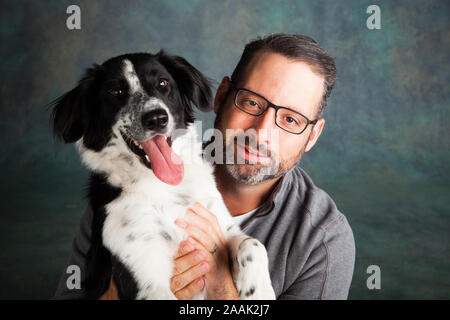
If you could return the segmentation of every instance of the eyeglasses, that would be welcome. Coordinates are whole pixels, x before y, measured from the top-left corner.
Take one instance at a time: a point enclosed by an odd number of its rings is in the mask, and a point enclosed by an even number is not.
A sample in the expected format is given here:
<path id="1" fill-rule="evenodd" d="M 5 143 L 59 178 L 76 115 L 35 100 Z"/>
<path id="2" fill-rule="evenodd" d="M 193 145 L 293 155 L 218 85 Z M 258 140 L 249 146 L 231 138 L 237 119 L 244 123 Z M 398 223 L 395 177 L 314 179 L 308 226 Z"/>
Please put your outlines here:
<path id="1" fill-rule="evenodd" d="M 304 132 L 309 124 L 316 124 L 318 120 L 310 120 L 305 116 L 300 113 L 285 107 L 275 105 L 262 96 L 245 88 L 237 88 L 232 82 L 230 87 L 236 91 L 234 102 L 235 106 L 240 110 L 253 116 L 259 116 L 265 113 L 268 108 L 271 107 L 275 109 L 275 124 L 282 129 L 288 132 L 298 135 Z"/>

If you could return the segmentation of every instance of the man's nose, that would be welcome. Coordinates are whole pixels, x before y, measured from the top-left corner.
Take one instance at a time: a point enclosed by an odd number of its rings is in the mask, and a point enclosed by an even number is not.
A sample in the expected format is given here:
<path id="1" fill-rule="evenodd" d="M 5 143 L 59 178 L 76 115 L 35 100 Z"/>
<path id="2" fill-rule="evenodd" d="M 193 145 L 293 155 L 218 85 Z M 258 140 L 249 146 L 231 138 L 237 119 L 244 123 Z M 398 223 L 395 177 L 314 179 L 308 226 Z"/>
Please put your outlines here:
<path id="1" fill-rule="evenodd" d="M 265 113 L 255 118 L 256 121 L 254 125 L 254 129 L 257 131 L 258 139 L 259 143 L 265 142 L 265 143 L 269 142 L 269 138 L 271 135 L 273 130 L 276 130 L 275 117 L 276 112 L 274 108 L 269 107 L 265 112 Z"/>
<path id="2" fill-rule="evenodd" d="M 274 129 L 276 125 L 275 122 L 275 117 L 276 113 L 275 109 L 269 107 L 262 115 L 255 117 L 254 129 L 258 130 L 260 129 L 270 131 Z"/>

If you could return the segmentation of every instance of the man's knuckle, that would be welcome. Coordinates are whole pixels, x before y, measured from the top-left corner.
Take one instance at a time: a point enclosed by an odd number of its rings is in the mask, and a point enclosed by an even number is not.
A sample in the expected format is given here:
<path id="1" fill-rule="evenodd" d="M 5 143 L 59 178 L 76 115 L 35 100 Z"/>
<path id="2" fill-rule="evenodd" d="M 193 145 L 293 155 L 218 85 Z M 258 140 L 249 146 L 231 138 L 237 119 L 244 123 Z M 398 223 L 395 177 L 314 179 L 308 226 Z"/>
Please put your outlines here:
<path id="1" fill-rule="evenodd" d="M 184 294 L 184 290 L 180 290 L 175 293 L 175 297 L 179 300 L 183 300 L 187 299 L 186 295 Z"/>
<path id="2" fill-rule="evenodd" d="M 177 264 L 174 264 L 173 270 L 173 274 L 177 275 L 177 274 L 181 273 L 180 272 L 179 268 Z"/>
<path id="3" fill-rule="evenodd" d="M 186 294 L 189 298 L 189 299 L 193 297 L 196 293 L 197 292 L 195 286 L 191 283 L 186 289 Z"/>
<path id="4" fill-rule="evenodd" d="M 197 263 L 196 258 L 197 260 L 197 254 L 198 250 L 195 250 L 193 251 L 189 254 L 188 259 L 189 266 L 193 266 Z"/>
<path id="5" fill-rule="evenodd" d="M 177 277 L 172 280 L 173 286 L 175 289 L 179 289 L 182 288 L 182 284 L 183 284 L 181 279 L 178 277 Z"/>

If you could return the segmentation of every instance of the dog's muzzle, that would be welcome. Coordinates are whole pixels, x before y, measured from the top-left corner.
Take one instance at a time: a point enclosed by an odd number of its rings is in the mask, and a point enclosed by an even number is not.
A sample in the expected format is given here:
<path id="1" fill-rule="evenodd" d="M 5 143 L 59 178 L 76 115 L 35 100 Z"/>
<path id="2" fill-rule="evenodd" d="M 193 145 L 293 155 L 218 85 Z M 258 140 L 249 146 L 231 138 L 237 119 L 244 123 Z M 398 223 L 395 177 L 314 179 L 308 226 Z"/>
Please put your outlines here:
<path id="1" fill-rule="evenodd" d="M 148 112 L 144 114 L 141 118 L 142 124 L 144 128 L 144 129 L 149 130 L 156 131 L 160 132 L 167 127 L 169 121 L 169 117 L 167 113 L 164 109 L 156 109 Z"/>

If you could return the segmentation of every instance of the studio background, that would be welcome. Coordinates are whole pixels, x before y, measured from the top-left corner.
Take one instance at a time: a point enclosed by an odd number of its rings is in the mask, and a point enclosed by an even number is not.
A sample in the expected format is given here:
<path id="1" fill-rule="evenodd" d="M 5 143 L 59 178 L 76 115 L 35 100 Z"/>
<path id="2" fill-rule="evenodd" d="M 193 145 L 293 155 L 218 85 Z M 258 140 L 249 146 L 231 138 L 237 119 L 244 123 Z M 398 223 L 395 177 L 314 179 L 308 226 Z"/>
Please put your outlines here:
<path id="1" fill-rule="evenodd" d="M 51 135 L 47 103 L 74 87 L 87 66 L 126 52 L 149 51 L 155 53 L 162 47 L 170 53 L 183 56 L 218 85 L 223 76 L 230 75 L 248 41 L 256 37 L 278 32 L 306 34 L 314 38 L 336 59 L 338 78 L 324 115 L 326 122 L 322 135 L 313 149 L 305 154 L 299 165 L 307 171 L 317 185 L 329 193 L 349 221 L 354 233 L 356 244 L 355 271 L 349 295 L 349 299 L 413 299 L 450 298 L 449 174 L 450 142 L 448 131 L 449 105 L 448 74 L 450 34 L 449 21 L 450 5 L 448 1 L 187 1 L 0 1 L 1 78 L 0 93 L 0 163 L 1 167 L 0 202 L 0 299 L 47 299 L 52 297 L 69 255 L 72 241 L 87 203 L 84 197 L 88 173 L 81 164 L 74 145 L 56 145 Z M 66 9 L 72 3 L 81 7 L 81 30 L 68 30 Z M 381 8 L 381 30 L 368 30 L 366 8 L 374 3 Z M 368 290 L 366 268 L 377 264 L 381 270 L 381 290 Z M 203 130 L 212 127 L 214 114 L 197 114 L 203 122 Z"/>

